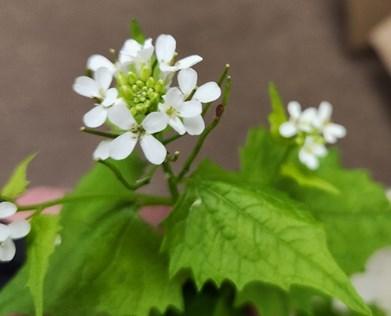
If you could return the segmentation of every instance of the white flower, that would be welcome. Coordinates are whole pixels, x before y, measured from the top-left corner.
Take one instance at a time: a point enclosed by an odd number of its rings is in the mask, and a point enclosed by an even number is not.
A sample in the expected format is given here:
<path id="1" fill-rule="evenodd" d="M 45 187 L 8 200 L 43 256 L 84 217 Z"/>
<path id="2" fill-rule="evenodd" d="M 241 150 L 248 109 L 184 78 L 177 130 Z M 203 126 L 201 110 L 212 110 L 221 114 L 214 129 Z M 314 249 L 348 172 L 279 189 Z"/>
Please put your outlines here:
<path id="1" fill-rule="evenodd" d="M 11 261 L 14 257 L 16 252 L 16 248 L 13 240 L 22 238 L 26 236 L 30 231 L 30 224 L 25 220 L 16 220 L 9 224 L 4 224 L 0 223 L 0 261 L 6 262 Z M 16 205 L 10 202 L 0 202 L 0 219 L 4 219 L 9 217 L 16 213 L 17 209 Z"/>
<path id="2" fill-rule="evenodd" d="M 208 82 L 197 88 L 197 72 L 193 69 L 190 68 L 181 70 L 178 74 L 178 80 L 179 88 L 170 88 L 164 98 L 164 103 L 159 105 L 159 110 L 165 114 L 168 118 L 168 124 L 181 135 L 186 132 L 191 135 L 198 135 L 202 133 L 205 128 L 205 124 L 202 115 L 202 103 L 206 103 L 214 101 L 220 97 L 221 93 L 220 87 L 214 82 Z M 195 92 L 190 100 L 186 101 L 193 92 Z"/>
<path id="3" fill-rule="evenodd" d="M 174 72 L 183 69 L 189 68 L 198 63 L 202 61 L 202 57 L 198 55 L 192 55 L 184 58 L 177 61 L 173 64 L 172 63 L 174 59 L 176 50 L 176 41 L 174 37 L 166 34 L 162 34 L 157 38 L 156 45 L 156 53 L 157 59 L 159 63 L 160 70 L 164 72 Z"/>
<path id="4" fill-rule="evenodd" d="M 94 153 L 94 159 L 104 159 L 111 158 L 117 160 L 121 160 L 127 158 L 133 151 L 138 141 L 148 161 L 158 165 L 164 162 L 166 157 L 167 151 L 163 144 L 152 135 L 165 129 L 167 125 L 167 118 L 161 112 L 152 112 L 145 117 L 141 124 L 137 123 L 129 110 L 124 103 L 120 103 L 118 106 L 114 107 L 112 112 L 111 121 L 120 128 L 126 132 L 111 141 L 104 141 L 100 143 Z"/>
<path id="5" fill-rule="evenodd" d="M 154 48 L 152 44 L 152 39 L 147 39 L 142 45 L 133 39 L 129 39 L 124 42 L 122 47 L 119 52 L 118 61 L 114 63 L 104 56 L 97 54 L 90 56 L 87 61 L 87 68 L 95 72 L 99 68 L 103 67 L 109 70 L 113 74 L 119 71 L 126 70 L 126 67 L 133 63 L 140 64 L 146 63 L 150 61 L 154 51 Z"/>
<path id="6" fill-rule="evenodd" d="M 168 124 L 177 132 L 182 135 L 187 132 L 191 135 L 196 135 L 201 134 L 205 126 L 203 119 L 201 115 L 202 111 L 202 105 L 199 101 L 195 100 L 185 101 L 184 96 L 179 89 L 175 87 L 169 89 L 164 97 L 164 102 L 159 104 L 159 109 L 167 118 Z"/>
<path id="7" fill-rule="evenodd" d="M 323 135 L 323 136 L 327 143 L 334 143 L 339 139 L 337 138 L 342 138 L 346 135 L 346 131 L 345 127 L 339 124 L 333 123 L 331 122 L 332 106 L 329 102 L 324 101 L 320 103 L 317 115 L 317 119 L 315 123 L 318 129 L 319 128 Z"/>
<path id="8" fill-rule="evenodd" d="M 310 132 L 314 127 L 315 122 L 317 117 L 316 118 L 317 113 L 315 108 L 308 108 L 302 112 L 300 104 L 296 101 L 292 101 L 288 103 L 287 109 L 290 115 L 289 121 L 285 122 L 280 126 L 279 130 L 281 135 L 288 138 L 296 135 L 300 132 Z"/>
<path id="9" fill-rule="evenodd" d="M 299 160 L 310 169 L 313 170 L 317 169 L 319 165 L 319 157 L 323 157 L 327 154 L 327 150 L 325 146 L 321 143 L 317 142 L 312 136 L 307 136 L 305 139 L 304 143 L 299 152 Z"/>

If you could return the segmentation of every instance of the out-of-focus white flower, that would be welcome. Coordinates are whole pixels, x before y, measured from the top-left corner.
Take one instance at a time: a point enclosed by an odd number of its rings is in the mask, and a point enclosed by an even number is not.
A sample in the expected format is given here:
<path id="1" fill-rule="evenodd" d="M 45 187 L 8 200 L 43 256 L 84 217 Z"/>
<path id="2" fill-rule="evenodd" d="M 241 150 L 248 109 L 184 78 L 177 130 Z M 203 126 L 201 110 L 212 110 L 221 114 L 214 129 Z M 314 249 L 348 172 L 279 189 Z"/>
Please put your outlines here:
<path id="1" fill-rule="evenodd" d="M 315 120 L 315 124 L 318 129 L 322 132 L 324 138 L 327 143 L 336 143 L 337 140 L 346 136 L 346 130 L 344 126 L 331 122 L 332 106 L 329 102 L 324 101 L 320 103 L 317 115 L 317 119 Z"/>
<path id="2" fill-rule="evenodd" d="M 164 114 L 167 118 L 168 124 L 178 133 L 182 135 L 187 132 L 190 134 L 194 135 L 201 132 L 204 128 L 204 123 L 202 118 L 202 122 L 199 127 L 192 124 L 193 118 L 197 118 L 201 116 L 202 110 L 202 105 L 198 100 L 193 100 L 185 101 L 184 96 L 179 89 L 175 87 L 169 89 L 164 97 L 164 102 L 159 104 L 159 108 L 160 112 Z"/>
<path id="3" fill-rule="evenodd" d="M 387 316 L 391 316 L 391 248 L 389 247 L 378 251 L 368 260 L 365 272 L 353 275 L 352 278 L 352 282 L 358 292 L 363 298 L 366 303 L 375 305 L 383 310 Z M 346 306 L 339 302 L 334 302 L 335 308 L 339 310 L 346 310 Z"/>
<path id="4" fill-rule="evenodd" d="M 176 41 L 174 37 L 166 34 L 162 34 L 157 38 L 156 43 L 156 54 L 159 65 L 161 71 L 166 72 L 174 72 L 183 69 L 189 68 L 198 63 L 202 61 L 202 57 L 198 55 L 192 55 L 179 60 L 174 63 L 173 64 L 176 51 Z"/>
<path id="5" fill-rule="evenodd" d="M 167 117 L 160 112 L 153 112 L 148 114 L 140 124 L 136 122 L 131 113 L 124 103 L 120 103 L 120 105 L 114 108 L 111 117 L 111 121 L 125 132 L 113 140 L 101 142 L 94 153 L 94 159 L 100 159 L 111 158 L 117 160 L 121 160 L 127 158 L 133 151 L 138 141 L 139 141 L 142 150 L 148 161 L 158 165 L 164 162 L 167 152 L 165 146 L 152 135 L 165 129 L 167 125 Z"/>
<path id="6" fill-rule="evenodd" d="M 89 57 L 87 61 L 87 68 L 95 72 L 100 68 L 103 67 L 109 70 L 113 74 L 119 71 L 125 71 L 126 73 L 126 68 L 131 64 L 135 64 L 139 65 L 147 63 L 150 61 L 154 51 L 154 48 L 152 43 L 152 39 L 147 39 L 142 45 L 133 39 L 129 39 L 124 42 L 122 47 L 119 52 L 118 60 L 114 63 L 104 56 L 103 55 L 95 54 Z"/>
<path id="7" fill-rule="evenodd" d="M 296 101 L 292 101 L 288 103 L 287 109 L 290 116 L 289 121 L 285 122 L 281 124 L 279 130 L 281 135 L 288 138 L 292 137 L 296 135 L 300 132 L 310 132 L 314 127 L 317 117 L 316 118 L 317 113 L 315 108 L 308 108 L 303 111 L 301 109 L 301 105 Z"/>
<path id="8" fill-rule="evenodd" d="M 307 136 L 305 139 L 304 143 L 299 152 L 299 160 L 310 169 L 313 170 L 317 169 L 319 165 L 319 157 L 323 157 L 327 154 L 327 150 L 325 146 L 321 143 L 317 142 L 315 138 L 311 136 Z"/>
<path id="9" fill-rule="evenodd" d="M 221 94 L 221 90 L 216 82 L 208 82 L 197 88 L 197 82 L 198 76 L 196 71 L 191 68 L 181 70 L 178 74 L 178 80 L 179 88 L 173 88 L 168 91 L 163 104 L 159 104 L 159 109 L 169 117 L 169 125 L 180 134 L 184 134 L 186 132 L 191 135 L 198 135 L 202 133 L 205 128 L 205 124 L 202 115 L 202 103 L 207 103 L 217 100 Z M 191 99 L 187 100 L 192 96 Z"/>
<path id="10" fill-rule="evenodd" d="M 25 220 L 17 220 L 8 224 L 4 224 L 0 223 L 0 261 L 6 262 L 11 261 L 14 257 L 16 253 L 16 249 L 15 244 L 13 240 L 19 239 L 25 237 L 30 231 L 30 224 Z M 5 219 L 15 214 L 17 210 L 16 205 L 10 202 L 0 202 L 0 219 Z"/>

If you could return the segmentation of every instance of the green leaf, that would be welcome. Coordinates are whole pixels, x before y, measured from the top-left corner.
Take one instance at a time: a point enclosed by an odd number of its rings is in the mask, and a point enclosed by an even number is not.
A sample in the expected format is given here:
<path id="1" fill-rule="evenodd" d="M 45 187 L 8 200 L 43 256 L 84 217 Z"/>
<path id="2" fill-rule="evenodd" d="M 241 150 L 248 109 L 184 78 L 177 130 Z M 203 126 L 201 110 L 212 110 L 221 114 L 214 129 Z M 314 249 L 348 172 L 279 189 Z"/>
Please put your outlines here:
<path id="1" fill-rule="evenodd" d="M 259 281 L 271 284 L 287 290 L 293 285 L 309 287 L 320 291 L 325 294 L 338 298 L 352 309 L 366 315 L 371 313 L 356 293 L 349 280 L 335 262 L 327 249 L 325 235 L 321 226 L 316 223 L 300 205 L 276 192 L 259 191 L 253 192 L 234 185 L 218 181 L 204 181 L 196 177 L 190 184 L 186 194 L 179 202 L 166 222 L 166 232 L 163 248 L 170 256 L 170 272 L 172 276 L 184 269 L 190 269 L 199 288 L 209 279 L 219 284 L 228 278 L 240 289 L 249 283 Z"/>
<path id="2" fill-rule="evenodd" d="M 280 173 L 281 163 L 285 160 L 290 148 L 286 144 L 282 139 L 274 137 L 268 132 L 261 128 L 254 128 L 249 131 L 245 146 L 241 149 L 240 153 L 241 171 L 245 180 L 254 183 L 254 185 L 271 184 L 275 182 Z"/>
<path id="3" fill-rule="evenodd" d="M 59 225 L 58 216 L 48 215 L 33 216 L 31 223 L 32 230 L 29 236 L 30 240 L 30 245 L 28 249 L 28 258 L 29 274 L 27 283 L 32 295 L 35 307 L 35 316 L 43 316 L 43 303 L 44 281 L 49 263 L 49 259 L 55 248 L 55 241 L 59 231 L 60 226 Z"/>
<path id="4" fill-rule="evenodd" d="M 290 162 L 283 164 L 281 170 L 281 175 L 293 179 L 296 183 L 304 188 L 308 187 L 309 188 L 313 188 L 325 191 L 329 193 L 336 194 L 340 193 L 338 189 L 334 185 L 327 181 L 319 177 L 311 171 L 295 164 Z"/>
<path id="5" fill-rule="evenodd" d="M 130 25 L 130 31 L 131 37 L 139 43 L 142 44 L 144 44 L 145 40 L 145 36 L 143 32 L 137 19 L 132 19 Z"/>
<path id="6" fill-rule="evenodd" d="M 333 152 L 321 163 L 321 168 L 313 173 L 315 177 L 329 183 L 338 190 L 339 194 L 335 194 L 326 190 L 301 186 L 292 181 L 282 181 L 279 186 L 282 191 L 290 193 L 292 197 L 306 204 L 315 217 L 323 223 L 327 234 L 328 242 L 331 252 L 347 274 L 363 271 L 367 260 L 377 249 L 382 248 L 391 244 L 391 205 L 386 196 L 384 188 L 372 180 L 366 171 L 360 170 L 346 170 L 340 167 L 337 155 Z"/>
<path id="7" fill-rule="evenodd" d="M 35 158 L 36 154 L 31 154 L 18 164 L 14 170 L 11 176 L 1 191 L 1 195 L 5 197 L 10 199 L 14 199 L 23 193 L 28 188 L 29 182 L 26 175 L 28 167 L 31 161 Z"/>
<path id="8" fill-rule="evenodd" d="M 245 304 L 251 303 L 256 307 L 259 314 L 263 316 L 289 316 L 290 314 L 289 299 L 287 293 L 278 288 L 258 282 L 254 282 L 245 286 L 243 290 L 238 293 L 236 300 L 236 304 L 239 306 Z"/>
<path id="9" fill-rule="evenodd" d="M 50 259 L 50 264 L 45 283 L 45 295 L 44 302 L 45 312 L 60 316 L 109 315 L 118 315 L 147 316 L 151 307 L 163 311 L 169 306 L 182 307 L 181 282 L 177 279 L 169 280 L 167 257 L 159 252 L 161 238 L 145 224 L 140 221 L 135 214 L 137 208 L 124 204 L 122 200 L 112 200 L 85 200 L 66 205 L 61 212 L 62 242 Z M 33 308 L 31 298 L 26 287 L 29 268 L 28 264 L 0 293 L 0 315 L 6 315 L 11 312 L 23 312 L 31 315 Z M 97 165 L 79 184 L 74 194 L 125 193 L 127 191 L 105 166 Z M 143 164 L 134 158 L 118 162 L 114 162 L 130 183 L 136 181 L 143 169 Z"/>
<path id="10" fill-rule="evenodd" d="M 282 99 L 277 89 L 277 88 L 273 82 L 270 82 L 268 87 L 269 97 L 271 104 L 272 108 L 272 112 L 270 113 L 268 118 L 270 126 L 271 132 L 274 136 L 279 136 L 279 128 L 281 124 L 288 120 Z"/>

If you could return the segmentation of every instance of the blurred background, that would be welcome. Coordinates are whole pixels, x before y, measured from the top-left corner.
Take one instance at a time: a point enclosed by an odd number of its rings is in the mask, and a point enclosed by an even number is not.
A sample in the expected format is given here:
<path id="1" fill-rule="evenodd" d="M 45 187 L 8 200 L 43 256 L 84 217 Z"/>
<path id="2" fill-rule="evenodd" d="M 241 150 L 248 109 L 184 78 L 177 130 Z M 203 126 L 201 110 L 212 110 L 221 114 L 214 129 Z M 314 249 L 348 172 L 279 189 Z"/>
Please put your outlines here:
<path id="1" fill-rule="evenodd" d="M 391 69 L 391 19 L 391 1 L 387 0 L 272 0 L 197 0 L 191 1 L 127 0 L 105 1 L 100 0 L 62 1 L 47 0 L 23 1 L 2 0 L 0 4 L 0 142 L 1 154 L 0 183 L 5 181 L 12 167 L 29 153 L 39 151 L 39 155 L 31 168 L 30 177 L 35 185 L 71 186 L 91 164 L 91 153 L 100 139 L 79 132 L 82 116 L 91 106 L 90 101 L 72 92 L 73 79 L 83 73 L 87 57 L 94 53 L 108 54 L 109 48 L 119 48 L 128 36 L 129 20 L 134 17 L 139 20 L 146 34 L 153 37 L 161 33 L 173 34 L 177 40 L 177 50 L 184 55 L 196 53 L 204 57 L 204 62 L 196 67 L 200 74 L 200 82 L 217 79 L 225 63 L 231 63 L 234 84 L 231 102 L 223 121 L 207 142 L 202 154 L 228 167 L 238 167 L 238 145 L 243 144 L 247 129 L 265 122 L 269 107 L 267 99 L 267 84 L 270 79 L 277 84 L 285 100 L 297 100 L 306 106 L 317 106 L 321 100 L 328 100 L 335 105 L 335 121 L 348 127 L 348 137 L 340 143 L 344 152 L 344 162 L 347 166 L 369 168 L 376 179 L 391 186 L 391 81 L 387 69 Z M 195 138 L 185 137 L 178 146 L 184 151 L 191 145 Z"/>

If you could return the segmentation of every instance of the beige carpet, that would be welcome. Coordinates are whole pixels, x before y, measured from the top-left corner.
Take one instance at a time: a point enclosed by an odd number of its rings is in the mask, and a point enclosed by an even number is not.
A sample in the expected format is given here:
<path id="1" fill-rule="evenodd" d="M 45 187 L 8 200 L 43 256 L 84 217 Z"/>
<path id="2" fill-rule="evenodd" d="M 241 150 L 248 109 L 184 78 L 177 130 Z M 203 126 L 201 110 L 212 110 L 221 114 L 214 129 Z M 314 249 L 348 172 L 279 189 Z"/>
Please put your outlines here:
<path id="1" fill-rule="evenodd" d="M 78 133 L 82 115 L 89 107 L 89 101 L 73 93 L 71 86 L 75 77 L 82 73 L 86 58 L 94 52 L 104 53 L 110 47 L 118 48 L 128 34 L 128 22 L 131 17 L 138 17 L 148 34 L 155 36 L 161 32 L 171 33 L 176 36 L 181 54 L 198 53 L 206 59 L 198 68 L 202 80 L 215 79 L 226 62 L 231 63 L 234 82 L 232 102 L 220 127 L 210 138 L 203 154 L 229 167 L 237 166 L 237 147 L 243 142 L 247 129 L 264 121 L 269 108 L 266 97 L 267 81 L 275 80 L 286 100 L 297 99 L 304 104 L 315 105 L 326 98 L 336 106 L 336 121 L 346 125 L 349 131 L 347 139 L 342 142 L 347 166 L 370 168 L 378 179 L 391 185 L 391 82 L 379 62 L 372 56 L 351 57 L 345 49 L 340 1 L 276 0 L 207 0 L 177 1 L 173 0 L 59 1 L 48 0 L 22 1 L 3 0 L 0 5 L 0 113 L 1 117 L 0 134 L 1 162 L 0 180 L 3 181 L 13 165 L 30 152 L 39 151 L 39 156 L 32 166 L 31 175 L 34 184 L 70 186 L 89 167 L 91 153 L 98 139 Z M 182 150 L 190 145 L 190 137 L 181 143 Z"/>

